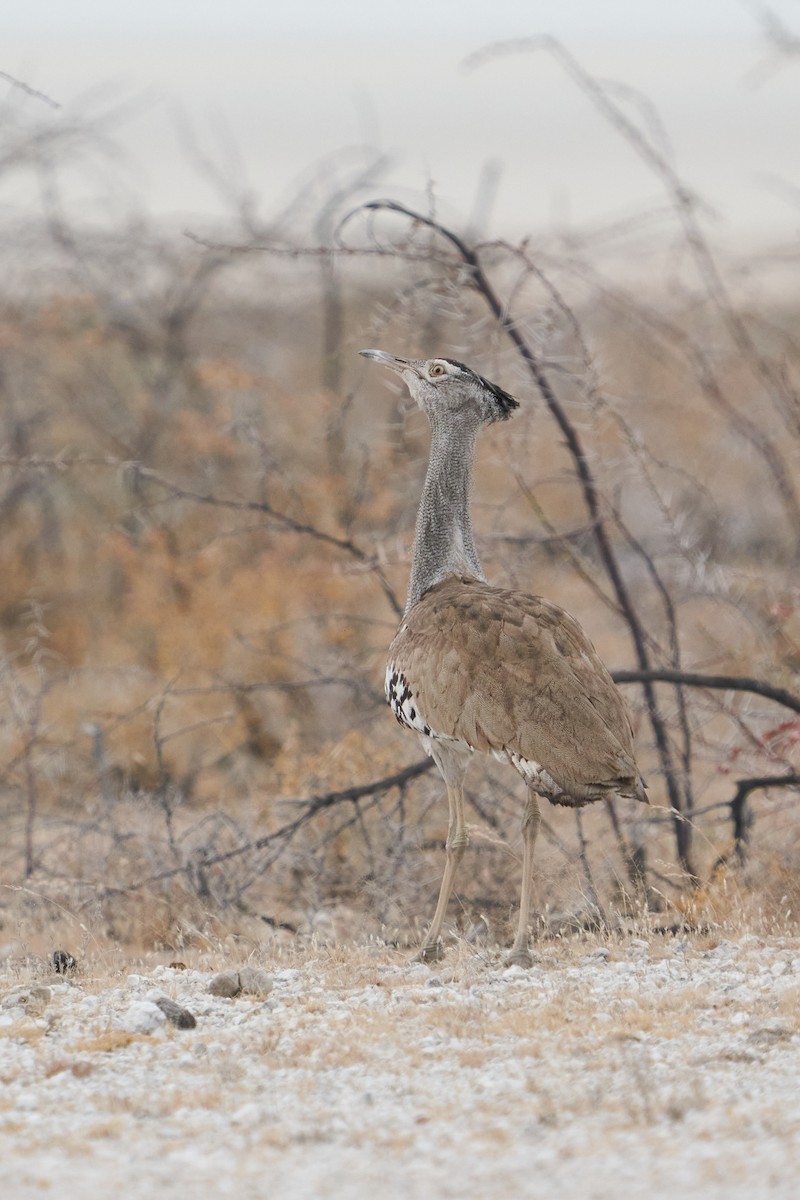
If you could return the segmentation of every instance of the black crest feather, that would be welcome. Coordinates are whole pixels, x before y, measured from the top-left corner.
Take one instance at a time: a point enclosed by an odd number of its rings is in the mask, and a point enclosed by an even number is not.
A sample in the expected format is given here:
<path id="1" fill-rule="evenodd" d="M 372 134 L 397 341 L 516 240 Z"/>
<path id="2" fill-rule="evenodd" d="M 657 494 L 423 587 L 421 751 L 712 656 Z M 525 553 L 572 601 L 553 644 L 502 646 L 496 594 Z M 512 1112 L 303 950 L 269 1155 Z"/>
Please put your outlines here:
<path id="1" fill-rule="evenodd" d="M 520 406 L 518 400 L 500 387 L 476 372 L 466 364 L 458 360 L 450 359 L 452 363 L 473 376 L 491 393 L 497 402 L 499 410 L 499 419 L 506 420 L 510 417 L 514 410 Z"/>

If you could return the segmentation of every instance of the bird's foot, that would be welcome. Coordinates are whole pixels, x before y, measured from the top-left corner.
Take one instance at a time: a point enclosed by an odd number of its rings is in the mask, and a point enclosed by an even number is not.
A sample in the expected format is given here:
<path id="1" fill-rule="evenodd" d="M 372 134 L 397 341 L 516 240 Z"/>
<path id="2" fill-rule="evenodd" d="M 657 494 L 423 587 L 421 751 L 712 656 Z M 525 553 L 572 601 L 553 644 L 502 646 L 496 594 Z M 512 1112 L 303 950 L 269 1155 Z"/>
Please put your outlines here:
<path id="1" fill-rule="evenodd" d="M 512 947 L 504 961 L 505 966 L 518 966 L 525 969 L 533 967 L 533 957 L 530 952 L 526 947 Z"/>
<path id="2" fill-rule="evenodd" d="M 437 940 L 436 942 L 423 946 L 411 961 L 414 963 L 432 963 L 440 961 L 444 956 L 444 951 L 441 941 Z"/>

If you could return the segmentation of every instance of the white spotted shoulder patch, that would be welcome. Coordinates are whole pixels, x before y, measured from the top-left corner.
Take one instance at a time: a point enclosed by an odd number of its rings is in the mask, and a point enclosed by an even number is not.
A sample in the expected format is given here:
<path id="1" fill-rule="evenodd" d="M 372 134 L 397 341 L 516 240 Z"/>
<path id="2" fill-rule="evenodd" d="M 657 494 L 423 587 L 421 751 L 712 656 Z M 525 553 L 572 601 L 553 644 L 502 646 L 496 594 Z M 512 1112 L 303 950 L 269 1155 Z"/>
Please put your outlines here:
<path id="1" fill-rule="evenodd" d="M 385 692 L 386 698 L 398 722 L 405 727 L 427 737 L 432 735 L 431 729 L 420 712 L 414 697 L 406 679 L 402 673 L 398 671 L 393 662 L 388 662 L 385 679 Z"/>

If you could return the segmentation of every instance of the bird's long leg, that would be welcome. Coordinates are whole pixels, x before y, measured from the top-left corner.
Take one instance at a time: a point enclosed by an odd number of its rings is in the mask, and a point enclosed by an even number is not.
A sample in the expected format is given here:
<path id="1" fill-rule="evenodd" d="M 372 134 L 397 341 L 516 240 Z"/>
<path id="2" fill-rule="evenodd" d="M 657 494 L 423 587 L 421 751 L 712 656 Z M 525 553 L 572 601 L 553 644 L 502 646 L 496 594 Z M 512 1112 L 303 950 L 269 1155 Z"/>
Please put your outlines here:
<path id="1" fill-rule="evenodd" d="M 440 936 L 453 886 L 456 871 L 466 849 L 468 841 L 464 811 L 463 785 L 470 759 L 470 750 L 464 745 L 456 742 L 424 741 L 425 747 L 434 759 L 447 786 L 449 813 L 448 833 L 446 843 L 446 863 L 434 916 L 416 960 L 426 962 L 437 961 L 442 955 Z"/>
<path id="2" fill-rule="evenodd" d="M 540 811 L 536 794 L 529 788 L 522 822 L 523 844 L 523 867 L 519 919 L 516 936 L 506 961 L 509 965 L 513 964 L 529 968 L 533 961 L 528 946 L 528 931 L 530 914 L 533 870 L 533 853 L 540 820 Z"/>
<path id="3" fill-rule="evenodd" d="M 457 868 L 465 852 L 468 842 L 464 814 L 463 783 L 454 784 L 448 783 L 449 818 L 448 833 L 446 843 L 446 863 L 434 916 L 417 958 L 422 962 L 436 961 L 442 957 L 440 935 L 450 897 Z"/>

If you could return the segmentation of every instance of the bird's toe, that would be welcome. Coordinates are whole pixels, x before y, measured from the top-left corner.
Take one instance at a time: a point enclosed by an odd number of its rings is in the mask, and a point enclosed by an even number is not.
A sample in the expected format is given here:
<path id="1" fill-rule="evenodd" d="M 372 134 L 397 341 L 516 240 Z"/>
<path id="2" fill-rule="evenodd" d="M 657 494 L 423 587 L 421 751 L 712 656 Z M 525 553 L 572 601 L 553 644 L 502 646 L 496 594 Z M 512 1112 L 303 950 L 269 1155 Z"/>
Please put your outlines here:
<path id="1" fill-rule="evenodd" d="M 423 946 L 411 961 L 415 963 L 432 963 L 440 961 L 444 955 L 444 951 L 441 941 L 440 941 Z"/>

